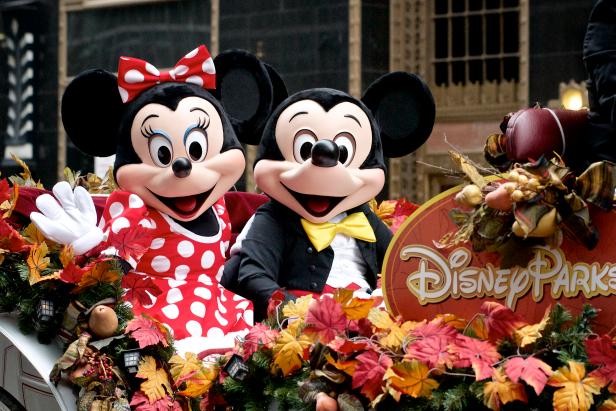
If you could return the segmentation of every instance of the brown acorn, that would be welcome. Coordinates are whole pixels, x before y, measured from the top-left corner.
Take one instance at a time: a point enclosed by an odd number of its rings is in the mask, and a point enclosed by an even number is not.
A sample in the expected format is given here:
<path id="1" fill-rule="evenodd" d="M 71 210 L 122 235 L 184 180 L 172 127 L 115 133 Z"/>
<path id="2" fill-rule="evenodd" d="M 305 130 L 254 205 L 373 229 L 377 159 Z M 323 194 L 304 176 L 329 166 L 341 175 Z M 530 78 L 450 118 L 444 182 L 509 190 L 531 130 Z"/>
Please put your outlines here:
<path id="1" fill-rule="evenodd" d="M 118 319 L 114 310 L 108 306 L 104 305 L 99 305 L 92 310 L 88 321 L 88 325 L 93 334 L 100 338 L 107 338 L 114 335 L 118 327 Z"/>

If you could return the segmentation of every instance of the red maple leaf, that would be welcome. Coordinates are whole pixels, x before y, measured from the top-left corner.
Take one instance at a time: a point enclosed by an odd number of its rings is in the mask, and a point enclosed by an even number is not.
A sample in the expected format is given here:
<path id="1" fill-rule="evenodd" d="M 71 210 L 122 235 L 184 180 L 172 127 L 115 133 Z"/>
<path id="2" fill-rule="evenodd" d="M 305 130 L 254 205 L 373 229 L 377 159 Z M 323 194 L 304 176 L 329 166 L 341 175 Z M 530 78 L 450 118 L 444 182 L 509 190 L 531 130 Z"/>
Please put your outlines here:
<path id="1" fill-rule="evenodd" d="M 517 384 L 520 378 L 533 388 L 538 396 L 542 392 L 549 378 L 552 374 L 552 368 L 544 362 L 534 357 L 523 358 L 519 357 L 515 357 L 508 360 L 505 364 L 505 371 L 508 378 L 515 383 Z"/>
<path id="2" fill-rule="evenodd" d="M 590 338 L 586 339 L 585 344 L 586 351 L 588 356 L 588 360 L 590 364 L 600 367 L 590 373 L 591 376 L 600 376 L 613 382 L 616 382 L 616 350 L 614 347 L 614 340 L 608 335 L 604 335 L 598 338 Z"/>
<path id="3" fill-rule="evenodd" d="M 407 353 L 404 357 L 411 359 L 416 359 L 426 364 L 431 368 L 445 369 L 446 368 L 453 368 L 454 363 L 457 362 L 458 358 L 449 348 L 449 344 L 453 341 L 450 337 L 442 335 L 435 335 L 413 342 L 407 349 Z"/>
<path id="4" fill-rule="evenodd" d="M 487 341 L 483 341 L 465 336 L 459 335 L 449 347 L 453 354 L 457 354 L 459 359 L 454 365 L 457 367 L 465 367 L 472 366 L 477 381 L 492 377 L 494 371 L 493 364 L 497 362 L 501 357 L 497 351 L 495 345 Z"/>
<path id="5" fill-rule="evenodd" d="M 358 364 L 353 375 L 352 382 L 352 388 L 362 387 L 361 392 L 363 394 L 372 401 L 382 392 L 383 377 L 387 369 L 393 365 L 391 358 L 386 355 L 381 355 L 371 350 L 363 353 L 356 357 Z"/>
<path id="6" fill-rule="evenodd" d="M 129 404 L 134 411 L 182 411 L 182 407 L 180 403 L 168 396 L 151 403 L 146 395 L 142 391 L 138 391 L 134 393 L 134 394 Z"/>
<path id="7" fill-rule="evenodd" d="M 142 348 L 160 343 L 164 346 L 168 346 L 168 342 L 166 336 L 155 322 L 148 318 L 141 316 L 139 316 L 128 322 L 124 333 L 129 335 L 139 343 L 139 347 Z"/>
<path id="8" fill-rule="evenodd" d="M 276 340 L 280 335 L 279 330 L 274 330 L 262 323 L 258 323 L 251 328 L 244 338 L 243 349 L 243 358 L 246 360 L 261 347 L 272 349 Z"/>
<path id="9" fill-rule="evenodd" d="M 411 331 L 411 335 L 417 338 L 424 339 L 429 338 L 434 336 L 445 337 L 452 341 L 459 334 L 457 330 L 451 326 L 443 323 L 442 318 L 438 318 L 426 323 L 418 326 Z"/>
<path id="10" fill-rule="evenodd" d="M 108 243 L 118 250 L 118 255 L 125 260 L 132 258 L 136 260 L 140 259 L 144 253 L 148 250 L 153 238 L 153 229 L 139 225 L 132 227 L 126 227 L 115 233 L 110 229 Z"/>
<path id="11" fill-rule="evenodd" d="M 516 329 L 529 324 L 518 314 L 517 314 L 507 307 L 496 302 L 487 301 L 482 304 L 480 312 L 485 315 L 485 324 L 488 330 L 489 339 L 492 341 L 496 341 L 502 338 L 511 336 Z"/>
<path id="12" fill-rule="evenodd" d="M 396 232 L 401 225 L 413 212 L 420 207 L 410 202 L 403 198 L 397 201 L 395 207 L 394 211 L 392 215 L 392 222 L 390 227 L 391 231 Z"/>
<path id="13" fill-rule="evenodd" d="M 282 289 L 277 289 L 270 297 L 268 303 L 267 312 L 267 316 L 270 317 L 275 316 L 278 309 L 280 307 L 283 305 L 286 299 L 286 295 Z"/>
<path id="14" fill-rule="evenodd" d="M 340 354 L 347 355 L 362 351 L 366 349 L 368 345 L 366 342 L 356 342 L 343 338 L 337 337 L 328 344 L 329 348 Z"/>
<path id="15" fill-rule="evenodd" d="M 308 326 L 303 330 L 307 334 L 317 334 L 322 344 L 327 344 L 337 336 L 345 332 L 347 324 L 347 320 L 340 304 L 331 297 L 326 295 L 319 300 L 318 304 L 311 305 L 306 316 L 305 322 Z"/>
<path id="16" fill-rule="evenodd" d="M 156 297 L 162 293 L 161 289 L 155 284 L 151 277 L 137 274 L 133 272 L 128 272 L 122 279 L 121 286 L 126 290 L 125 299 L 132 302 L 137 302 L 143 306 L 152 304 L 152 296 Z"/>
<path id="17" fill-rule="evenodd" d="M 1 181 L 0 179 L 0 204 L 10 199 L 11 197 L 10 189 L 8 181 L 6 179 L 2 179 Z"/>
<path id="18" fill-rule="evenodd" d="M 74 261 L 70 261 L 66 267 L 60 272 L 60 279 L 64 282 L 72 284 L 76 284 L 80 282 L 83 276 L 86 271 L 87 270 L 76 265 Z"/>
<path id="19" fill-rule="evenodd" d="M 23 251 L 29 247 L 25 240 L 20 233 L 15 230 L 5 219 L 0 219 L 0 249 L 7 250 L 11 252 L 19 252 Z"/>

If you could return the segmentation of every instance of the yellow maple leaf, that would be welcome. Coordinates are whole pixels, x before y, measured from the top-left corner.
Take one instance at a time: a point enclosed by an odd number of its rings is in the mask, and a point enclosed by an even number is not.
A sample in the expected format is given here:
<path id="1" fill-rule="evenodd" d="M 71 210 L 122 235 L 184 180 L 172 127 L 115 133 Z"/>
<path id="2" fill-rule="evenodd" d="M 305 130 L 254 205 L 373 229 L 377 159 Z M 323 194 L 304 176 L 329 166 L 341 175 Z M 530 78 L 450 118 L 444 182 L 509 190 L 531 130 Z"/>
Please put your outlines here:
<path id="1" fill-rule="evenodd" d="M 480 316 L 476 316 L 474 320 L 472 320 L 471 327 L 476 337 L 481 340 L 488 340 L 489 333 L 487 327 L 485 323 L 484 317 Z"/>
<path id="2" fill-rule="evenodd" d="M 304 321 L 306 316 L 309 306 L 313 299 L 311 294 L 309 294 L 298 298 L 294 301 L 290 301 L 283 307 L 282 312 L 285 317 L 292 318 L 296 318 Z"/>
<path id="3" fill-rule="evenodd" d="M 499 411 L 501 404 L 505 404 L 517 400 L 527 403 L 527 398 L 524 386 L 520 383 L 515 383 L 508 379 L 501 369 L 496 369 L 492 377 L 492 380 L 484 384 L 484 404 L 492 410 Z"/>
<path id="4" fill-rule="evenodd" d="M 328 353 L 325 357 L 328 363 L 335 367 L 337 369 L 344 372 L 349 375 L 353 376 L 355 372 L 355 368 L 359 365 L 357 360 L 353 360 L 343 361 L 336 360 Z"/>
<path id="5" fill-rule="evenodd" d="M 382 310 L 378 308 L 372 308 L 369 312 L 367 317 L 374 327 L 385 330 L 389 328 L 395 323 L 387 311 Z"/>
<path id="6" fill-rule="evenodd" d="M 616 397 L 611 397 L 613 398 L 608 399 L 602 403 L 600 407 L 599 406 L 598 411 L 616 411 Z"/>
<path id="7" fill-rule="evenodd" d="M 564 366 L 558 369 L 548 380 L 547 384 L 554 387 L 562 387 L 555 391 L 553 398 L 553 406 L 556 411 L 575 410 L 584 411 L 588 411 L 594 402 L 593 396 L 598 394 L 606 382 L 600 378 L 594 377 L 585 377 L 586 373 L 584 364 L 574 361 L 569 361 L 568 366 Z"/>
<path id="8" fill-rule="evenodd" d="M 12 193 L 10 199 L 6 200 L 0 204 L 0 210 L 5 211 L 1 218 L 9 218 L 14 210 L 19 196 L 19 185 L 16 183 L 14 183 Z"/>
<path id="9" fill-rule="evenodd" d="M 32 223 L 31 223 L 22 231 L 22 235 L 25 240 L 32 244 L 39 244 L 45 241 L 46 243 L 46 239 L 42 232 Z"/>
<path id="10" fill-rule="evenodd" d="M 170 372 L 175 383 L 177 383 L 180 378 L 185 379 L 186 376 L 193 372 L 197 371 L 201 368 L 202 362 L 197 358 L 196 354 L 187 351 L 185 359 L 178 355 L 174 355 L 170 358 L 169 363 L 171 366 Z"/>
<path id="11" fill-rule="evenodd" d="M 392 349 L 397 350 L 401 349 L 405 339 L 413 329 L 417 326 L 418 322 L 406 321 L 400 325 L 393 323 L 385 336 L 379 339 L 379 343 L 384 346 Z"/>
<path id="12" fill-rule="evenodd" d="M 454 151 L 449 151 L 450 156 L 452 160 L 456 165 L 460 171 L 461 171 L 470 179 L 472 183 L 476 185 L 480 188 L 482 188 L 487 184 L 484 178 L 477 170 L 477 169 L 466 157 L 459 153 Z"/>
<path id="13" fill-rule="evenodd" d="M 541 332 L 545 329 L 549 321 L 550 306 L 545 313 L 543 319 L 539 323 L 522 327 L 514 332 L 514 337 L 518 346 L 523 347 L 533 343 L 542 336 Z"/>
<path id="14" fill-rule="evenodd" d="M 387 383 L 388 392 L 399 402 L 401 394 L 406 394 L 415 398 L 422 397 L 430 397 L 433 390 L 438 388 L 439 384 L 436 380 L 429 378 L 429 370 L 428 366 L 416 360 L 404 361 L 395 364 L 386 370 L 383 378 Z"/>
<path id="15" fill-rule="evenodd" d="M 87 271 L 84 274 L 76 289 L 72 293 L 77 293 L 86 288 L 95 285 L 105 283 L 112 283 L 120 279 L 120 275 L 112 260 L 104 260 L 97 263 Z"/>
<path id="16" fill-rule="evenodd" d="M 136 375 L 139 378 L 145 379 L 145 381 L 141 383 L 141 389 L 152 403 L 163 398 L 172 393 L 172 390 L 165 370 L 161 368 L 157 368 L 155 359 L 150 356 L 144 356 L 139 365 L 138 371 Z"/>
<path id="17" fill-rule="evenodd" d="M 66 268 L 74 259 L 74 251 L 71 245 L 64 245 L 61 250 L 59 257 L 61 263 L 64 268 Z"/>
<path id="18" fill-rule="evenodd" d="M 335 301 L 339 302 L 346 317 L 350 320 L 357 320 L 366 318 L 375 304 L 376 300 L 371 298 L 365 299 L 354 297 L 352 290 L 344 289 L 337 289 L 334 294 Z"/>
<path id="19" fill-rule="evenodd" d="M 394 214 L 397 201 L 395 200 L 385 200 L 378 204 L 376 200 L 372 199 L 368 204 L 371 209 L 386 225 L 391 226 L 393 219 L 393 214 Z"/>
<path id="20" fill-rule="evenodd" d="M 194 398 L 199 397 L 207 393 L 218 376 L 218 367 L 213 365 L 209 367 L 203 367 L 188 380 L 186 384 L 186 388 L 178 393 L 179 394 L 187 397 Z"/>
<path id="21" fill-rule="evenodd" d="M 296 332 L 292 331 L 287 328 L 281 332 L 280 336 L 276 341 L 276 343 L 273 349 L 274 357 L 274 371 L 279 368 L 285 377 L 302 366 L 302 362 L 305 358 L 305 350 L 311 345 L 311 341 L 306 335 L 301 335 L 297 339 Z"/>
<path id="22" fill-rule="evenodd" d="M 435 319 L 442 319 L 442 325 L 449 325 L 460 331 L 465 329 L 468 323 L 467 319 L 460 318 L 453 314 L 439 314 L 435 316 Z"/>
<path id="23" fill-rule="evenodd" d="M 27 260 L 27 264 L 29 268 L 29 283 L 32 285 L 42 281 L 59 278 L 59 274 L 55 273 L 50 275 L 42 276 L 42 271 L 48 267 L 50 262 L 50 258 L 46 257 L 49 252 L 47 244 L 44 242 L 31 248 Z"/>
<path id="24" fill-rule="evenodd" d="M 8 250 L 2 249 L 0 249 L 0 264 L 1 266 L 4 261 L 4 254 L 8 252 Z"/>

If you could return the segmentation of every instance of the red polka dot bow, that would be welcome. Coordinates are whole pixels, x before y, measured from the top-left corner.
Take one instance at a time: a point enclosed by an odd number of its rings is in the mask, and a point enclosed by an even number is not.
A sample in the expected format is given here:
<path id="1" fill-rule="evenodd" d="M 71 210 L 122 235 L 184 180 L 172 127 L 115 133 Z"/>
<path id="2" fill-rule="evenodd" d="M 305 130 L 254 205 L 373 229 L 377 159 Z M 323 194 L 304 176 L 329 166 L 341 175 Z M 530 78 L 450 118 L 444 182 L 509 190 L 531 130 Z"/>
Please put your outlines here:
<path id="1" fill-rule="evenodd" d="M 144 91 L 163 82 L 183 82 L 195 84 L 206 89 L 215 89 L 216 83 L 214 62 L 208 50 L 204 45 L 200 45 L 178 61 L 173 69 L 165 72 L 161 72 L 151 64 L 143 60 L 124 56 L 120 57 L 118 69 L 118 89 L 124 103 L 131 101 Z"/>

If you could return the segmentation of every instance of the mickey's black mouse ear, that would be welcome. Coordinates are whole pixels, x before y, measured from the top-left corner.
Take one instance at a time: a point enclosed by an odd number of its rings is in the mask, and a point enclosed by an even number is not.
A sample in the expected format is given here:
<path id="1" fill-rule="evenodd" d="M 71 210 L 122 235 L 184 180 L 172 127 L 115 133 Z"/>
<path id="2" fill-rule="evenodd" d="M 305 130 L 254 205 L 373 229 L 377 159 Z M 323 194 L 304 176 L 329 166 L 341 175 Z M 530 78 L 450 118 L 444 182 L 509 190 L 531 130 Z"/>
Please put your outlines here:
<path id="1" fill-rule="evenodd" d="M 435 121 L 435 106 L 434 99 L 426 83 L 416 75 L 404 72 L 394 72 L 382 76 L 369 86 L 362 99 L 364 103 L 372 112 L 379 126 L 384 155 L 388 157 L 401 157 L 414 151 L 422 145 L 429 137 Z"/>
<path id="2" fill-rule="evenodd" d="M 115 154 L 117 145 L 116 139 L 123 110 L 123 104 L 118 89 L 117 78 L 113 74 L 103 70 L 96 69 L 86 71 L 75 77 L 67 87 L 62 97 L 61 110 L 62 121 L 67 134 L 76 147 L 88 155 L 105 157 Z"/>
<path id="3" fill-rule="evenodd" d="M 285 84 L 283 80 L 277 71 L 273 67 L 266 63 L 262 63 L 266 68 L 269 75 L 270 79 L 273 89 L 273 104 L 272 111 L 283 101 L 288 97 L 288 91 Z"/>
<path id="4" fill-rule="evenodd" d="M 242 50 L 229 50 L 221 53 L 214 60 L 216 71 L 217 88 L 215 94 L 222 104 L 231 122 L 239 140 L 244 143 L 251 144 L 258 144 L 265 124 L 274 107 L 275 94 L 268 70 L 254 55 Z"/>

